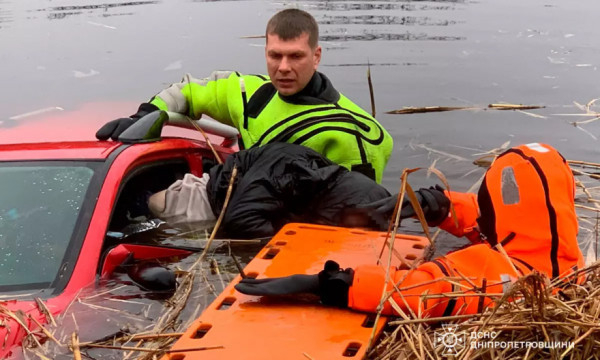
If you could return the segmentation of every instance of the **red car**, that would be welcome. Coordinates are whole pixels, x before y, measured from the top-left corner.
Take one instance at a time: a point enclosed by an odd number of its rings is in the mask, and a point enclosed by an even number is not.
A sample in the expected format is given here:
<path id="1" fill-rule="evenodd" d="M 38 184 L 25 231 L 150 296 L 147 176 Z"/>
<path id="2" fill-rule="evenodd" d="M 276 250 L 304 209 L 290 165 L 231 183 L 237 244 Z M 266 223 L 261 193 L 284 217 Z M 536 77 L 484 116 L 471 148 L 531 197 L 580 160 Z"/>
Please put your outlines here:
<path id="1" fill-rule="evenodd" d="M 0 263 L 0 359 L 20 354 L 20 345 L 30 330 L 38 327 L 33 319 L 43 324 L 47 322 L 46 308 L 54 315 L 59 315 L 83 288 L 92 285 L 99 279 L 110 274 L 121 262 L 132 255 L 137 259 L 190 254 L 185 251 L 165 247 L 157 249 L 150 246 L 116 244 L 107 233 L 125 225 L 133 215 L 140 198 L 165 188 L 186 172 L 202 175 L 203 161 L 215 157 L 199 131 L 172 127 L 165 127 L 162 140 L 131 144 L 112 141 L 97 141 L 94 136 L 97 129 L 108 120 L 128 114 L 136 105 L 122 103 L 112 104 L 88 104 L 78 111 L 70 112 L 55 111 L 41 115 L 17 116 L 0 123 Z M 215 149 L 223 156 L 234 152 L 236 130 L 218 125 L 212 132 L 223 136 L 210 136 Z"/>

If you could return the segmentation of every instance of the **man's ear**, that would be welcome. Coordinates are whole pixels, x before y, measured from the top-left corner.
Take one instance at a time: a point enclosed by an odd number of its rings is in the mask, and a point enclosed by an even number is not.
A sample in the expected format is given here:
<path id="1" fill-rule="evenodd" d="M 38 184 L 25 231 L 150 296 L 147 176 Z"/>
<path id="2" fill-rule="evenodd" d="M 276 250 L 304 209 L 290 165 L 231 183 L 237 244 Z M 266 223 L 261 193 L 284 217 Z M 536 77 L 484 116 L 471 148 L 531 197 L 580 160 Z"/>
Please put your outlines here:
<path id="1" fill-rule="evenodd" d="M 314 70 L 318 70 L 317 69 L 321 59 L 322 50 L 321 46 L 317 46 L 314 53 Z"/>

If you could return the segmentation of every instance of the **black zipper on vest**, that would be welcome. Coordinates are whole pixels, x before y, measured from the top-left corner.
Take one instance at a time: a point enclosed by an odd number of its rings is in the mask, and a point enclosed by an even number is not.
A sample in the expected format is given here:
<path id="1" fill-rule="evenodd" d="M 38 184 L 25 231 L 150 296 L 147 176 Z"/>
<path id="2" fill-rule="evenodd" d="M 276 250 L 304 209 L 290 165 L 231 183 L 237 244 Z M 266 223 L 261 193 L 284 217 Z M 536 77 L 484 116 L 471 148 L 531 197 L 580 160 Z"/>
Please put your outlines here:
<path id="1" fill-rule="evenodd" d="M 449 277 L 450 275 L 445 265 L 440 260 L 436 259 L 432 260 L 431 262 L 434 264 L 439 268 L 446 277 Z"/>
<path id="2" fill-rule="evenodd" d="M 456 308 L 457 299 L 455 298 L 451 298 L 448 302 L 442 316 L 447 317 L 445 316 L 449 316 L 453 313 L 455 306 Z M 439 268 L 446 277 L 449 277 L 450 275 L 446 265 L 441 260 L 435 259 L 431 261 L 434 264 Z M 453 289 L 454 288 L 455 284 L 452 284 Z"/>
<path id="3" fill-rule="evenodd" d="M 530 272 L 535 270 L 534 269 L 533 266 L 532 266 L 526 262 L 525 261 L 513 256 L 510 257 L 510 258 L 517 261 L 526 267 Z"/>
<path id="4" fill-rule="evenodd" d="M 358 135 L 356 135 L 357 146 L 358 146 L 361 157 L 361 160 L 363 164 L 367 164 L 368 162 L 365 150 L 360 136 Z"/>
<path id="5" fill-rule="evenodd" d="M 243 104 L 243 116 L 244 118 L 243 123 L 243 128 L 247 130 L 248 128 L 248 105 L 247 96 L 244 79 L 240 77 L 240 81 L 239 79 L 240 85 L 241 93 Z"/>
<path id="6" fill-rule="evenodd" d="M 512 232 L 507 236 L 500 242 L 501 246 L 505 246 L 509 243 L 516 237 L 516 233 Z"/>

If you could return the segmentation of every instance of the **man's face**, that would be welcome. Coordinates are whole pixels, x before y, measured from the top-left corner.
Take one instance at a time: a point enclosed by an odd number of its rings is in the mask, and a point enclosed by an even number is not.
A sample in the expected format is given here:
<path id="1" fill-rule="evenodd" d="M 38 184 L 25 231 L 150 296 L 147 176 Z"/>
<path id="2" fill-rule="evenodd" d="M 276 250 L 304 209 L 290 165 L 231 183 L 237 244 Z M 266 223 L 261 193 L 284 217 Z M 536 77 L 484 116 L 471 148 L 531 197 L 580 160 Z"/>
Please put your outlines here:
<path id="1" fill-rule="evenodd" d="M 295 94 L 302 90 L 308 83 L 316 70 L 320 61 L 321 55 L 321 49 L 320 45 L 313 49 L 308 44 L 309 35 L 305 32 L 298 37 L 287 41 L 280 39 L 277 35 L 271 34 L 267 35 L 267 43 L 265 49 L 266 58 L 268 73 L 273 84 L 280 94 L 287 96 Z"/>

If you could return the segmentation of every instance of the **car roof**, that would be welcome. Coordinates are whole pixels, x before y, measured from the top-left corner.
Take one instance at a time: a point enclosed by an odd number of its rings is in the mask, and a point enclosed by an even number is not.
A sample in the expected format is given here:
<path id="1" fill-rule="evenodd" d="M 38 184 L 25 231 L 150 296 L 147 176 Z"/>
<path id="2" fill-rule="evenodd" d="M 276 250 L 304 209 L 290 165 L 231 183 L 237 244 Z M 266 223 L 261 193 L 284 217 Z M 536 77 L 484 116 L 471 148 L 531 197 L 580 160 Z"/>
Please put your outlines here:
<path id="1" fill-rule="evenodd" d="M 96 141 L 94 142 L 57 142 L 5 145 L 0 145 L 0 161 L 37 160 L 99 160 L 105 159 L 112 151 L 123 144 L 116 142 L 104 142 Z"/>
<path id="2" fill-rule="evenodd" d="M 0 161 L 28 160 L 69 159 L 105 159 L 113 151 L 123 144 L 113 141 L 98 141 L 95 137 L 95 132 L 108 121 L 134 113 L 137 108 L 137 104 L 129 102 L 99 102 L 85 104 L 76 109 L 66 110 L 58 107 L 46 108 L 15 116 L 0 122 Z M 198 131 L 171 127 L 164 127 L 163 136 L 174 136 L 187 138 L 195 140 L 203 140 Z"/>

